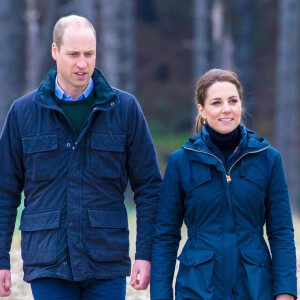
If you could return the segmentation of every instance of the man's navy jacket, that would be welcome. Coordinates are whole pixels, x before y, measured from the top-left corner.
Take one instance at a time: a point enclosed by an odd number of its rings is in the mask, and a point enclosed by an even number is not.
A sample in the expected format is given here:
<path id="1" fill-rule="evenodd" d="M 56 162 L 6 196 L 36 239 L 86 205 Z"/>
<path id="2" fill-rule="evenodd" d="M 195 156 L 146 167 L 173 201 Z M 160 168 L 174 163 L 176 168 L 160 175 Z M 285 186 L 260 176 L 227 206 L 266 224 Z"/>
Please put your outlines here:
<path id="1" fill-rule="evenodd" d="M 151 260 L 152 237 L 161 179 L 155 148 L 145 118 L 135 97 L 127 93 L 111 87 L 99 71 L 95 70 L 93 77 L 97 99 L 78 138 L 62 110 L 54 103 L 54 91 L 55 77 L 57 72 L 55 67 L 47 75 L 37 90 L 15 101 L 8 114 L 0 139 L 0 269 L 10 269 L 9 253 L 17 209 L 20 203 L 22 190 L 24 193 L 24 208 L 21 219 L 20 229 L 22 233 L 21 246 L 24 265 L 24 281 L 30 281 L 36 278 L 51 277 L 80 281 L 89 278 L 105 279 L 130 275 L 130 264 L 127 213 L 124 204 L 124 194 L 129 180 L 133 191 L 137 212 L 137 238 L 135 259 Z"/>

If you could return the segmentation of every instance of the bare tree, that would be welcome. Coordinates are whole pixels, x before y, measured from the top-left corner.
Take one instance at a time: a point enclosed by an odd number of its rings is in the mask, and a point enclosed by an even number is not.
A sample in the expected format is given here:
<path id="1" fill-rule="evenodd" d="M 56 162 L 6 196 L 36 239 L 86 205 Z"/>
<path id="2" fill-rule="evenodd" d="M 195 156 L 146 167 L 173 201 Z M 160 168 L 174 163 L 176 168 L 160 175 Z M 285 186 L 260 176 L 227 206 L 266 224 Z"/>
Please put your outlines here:
<path id="1" fill-rule="evenodd" d="M 231 29 L 231 20 L 226 19 L 227 16 L 226 11 L 233 9 L 229 2 L 225 4 L 224 0 L 212 0 L 211 17 L 211 43 L 212 67 L 215 68 L 229 69 L 232 70 L 235 68 L 235 62 L 233 58 L 234 44 Z"/>
<path id="2" fill-rule="evenodd" d="M 41 79 L 44 77 L 51 67 L 55 66 L 55 63 L 51 55 L 51 46 L 53 39 L 52 40 L 53 29 L 57 19 L 68 13 L 63 10 L 62 0 L 50 0 L 52 1 L 45 0 L 38 0 L 39 11 L 40 17 L 39 16 L 40 32 L 40 51 L 39 60 L 40 58 L 39 78 Z"/>
<path id="3" fill-rule="evenodd" d="M 211 33 L 212 39 L 212 45 L 211 49 L 212 55 L 212 66 L 215 68 L 221 68 L 222 66 L 222 57 L 224 49 L 223 45 L 224 33 L 225 32 L 224 27 L 224 6 L 222 0 L 214 0 L 213 3 L 211 13 L 211 21 L 212 29 Z"/>
<path id="4" fill-rule="evenodd" d="M 247 112 L 252 116 L 254 112 L 253 81 L 254 81 L 254 66 L 253 62 L 254 44 L 254 23 L 255 1 L 251 0 L 245 0 L 241 1 L 236 1 L 238 21 L 237 45 L 235 53 L 237 65 L 237 69 L 239 77 L 244 88 L 244 104 Z M 251 125 L 250 124 L 251 118 L 248 119 L 247 126 Z"/>
<path id="5" fill-rule="evenodd" d="M 285 168 L 286 174 L 292 206 L 300 214 L 300 205 L 299 198 L 300 194 L 299 185 L 299 124 L 298 120 L 299 106 L 299 94 L 300 68 L 299 64 L 300 42 L 299 38 L 300 14 L 300 4 L 299 0 L 279 0 L 279 30 L 278 45 L 276 97 L 275 136 L 276 144 L 282 155 L 283 163 Z"/>
<path id="6" fill-rule="evenodd" d="M 210 0 L 205 0 L 201 1 L 197 0 L 194 0 L 194 67 L 194 73 L 195 83 L 199 78 L 199 77 L 205 73 L 210 67 L 209 57 L 210 43 L 210 25 L 211 21 L 210 16 L 210 8 L 209 6 Z"/>
<path id="7" fill-rule="evenodd" d="M 100 55 L 100 65 L 105 75 L 111 84 L 126 90 L 130 92 L 134 92 L 135 86 L 135 28 L 134 5 L 133 0 L 100 0 L 100 20 L 101 20 L 99 37 Z"/>
<path id="8" fill-rule="evenodd" d="M 97 14 L 96 6 L 97 2 L 97 0 L 73 0 L 71 1 L 70 1 L 64 5 L 63 6 L 63 10 L 65 15 L 73 13 L 73 14 L 77 14 L 85 17 L 95 26 Z"/>
<path id="9" fill-rule="evenodd" d="M 121 67 L 122 84 L 122 88 L 128 92 L 135 93 L 136 73 L 136 43 L 135 36 L 136 38 L 135 29 L 135 19 L 134 0 L 125 0 L 123 6 L 124 4 L 123 11 L 123 30 L 121 27 L 121 36 L 123 41 L 122 44 L 123 51 Z"/>
<path id="10" fill-rule="evenodd" d="M 9 1 L 0 1 L 0 66 L 1 64 L 0 73 L 0 92 L 1 96 L 0 107 L 0 128 L 2 128 L 8 109 L 14 99 L 21 96 L 24 92 L 25 54 L 24 50 L 25 46 L 26 28 L 24 12 L 25 12 L 25 1 L 11 0 Z"/>
<path id="11" fill-rule="evenodd" d="M 37 0 L 26 0 L 26 15 L 27 29 L 26 52 L 26 90 L 29 91 L 36 89 L 39 83 L 40 79 L 38 70 L 40 65 L 40 31 L 39 16 L 40 14 L 38 10 L 37 4 Z"/>

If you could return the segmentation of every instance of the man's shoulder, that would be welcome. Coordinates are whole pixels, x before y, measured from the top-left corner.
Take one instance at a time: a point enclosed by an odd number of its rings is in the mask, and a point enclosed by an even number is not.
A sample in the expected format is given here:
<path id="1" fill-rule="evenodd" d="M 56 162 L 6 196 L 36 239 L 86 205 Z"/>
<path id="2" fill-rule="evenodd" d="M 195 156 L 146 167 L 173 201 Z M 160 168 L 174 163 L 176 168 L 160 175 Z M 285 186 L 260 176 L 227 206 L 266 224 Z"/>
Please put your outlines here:
<path id="1" fill-rule="evenodd" d="M 35 97 L 37 90 L 33 91 L 20 97 L 13 101 L 13 105 L 17 108 L 18 107 L 23 107 L 31 104 L 33 101 Z"/>
<path id="2" fill-rule="evenodd" d="M 119 106 L 122 109 L 133 111 L 141 111 L 142 109 L 140 104 L 136 97 L 132 94 L 123 90 L 113 87 L 112 86 L 113 91 L 115 94 L 118 100 Z"/>
<path id="3" fill-rule="evenodd" d="M 118 98 L 123 101 L 137 101 L 136 97 L 132 94 L 123 90 L 113 87 L 112 88 L 112 89 Z"/>

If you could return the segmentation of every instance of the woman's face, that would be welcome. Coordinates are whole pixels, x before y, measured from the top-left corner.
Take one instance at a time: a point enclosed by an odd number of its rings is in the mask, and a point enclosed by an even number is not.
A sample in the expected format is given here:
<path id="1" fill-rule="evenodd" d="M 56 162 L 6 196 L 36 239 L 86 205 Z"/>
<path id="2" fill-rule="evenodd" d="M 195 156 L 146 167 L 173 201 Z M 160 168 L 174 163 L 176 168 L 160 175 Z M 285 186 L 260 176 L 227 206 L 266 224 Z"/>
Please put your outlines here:
<path id="1" fill-rule="evenodd" d="M 213 129 L 222 134 L 226 134 L 232 132 L 240 123 L 241 119 L 242 107 L 240 98 L 236 87 L 233 83 L 229 82 L 216 82 L 210 86 L 207 90 L 207 94 L 206 98 L 204 102 L 204 108 L 199 103 L 197 106 L 199 112 L 202 116 Z"/>

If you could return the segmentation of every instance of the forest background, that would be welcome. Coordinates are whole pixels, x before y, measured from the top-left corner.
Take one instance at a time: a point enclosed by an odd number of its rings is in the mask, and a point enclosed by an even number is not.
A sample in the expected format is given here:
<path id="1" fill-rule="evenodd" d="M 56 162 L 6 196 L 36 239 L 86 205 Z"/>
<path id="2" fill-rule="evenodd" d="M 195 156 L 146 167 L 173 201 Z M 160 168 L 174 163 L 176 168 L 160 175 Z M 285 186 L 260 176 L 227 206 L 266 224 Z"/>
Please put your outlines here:
<path id="1" fill-rule="evenodd" d="M 62 16 L 73 13 L 85 16 L 92 22 L 97 32 L 97 58 L 96 67 L 101 70 L 112 85 L 136 95 L 141 105 L 150 127 L 154 139 L 163 173 L 169 154 L 180 147 L 186 139 L 194 134 L 194 122 L 196 114 L 194 95 L 197 79 L 210 68 L 230 69 L 237 72 L 244 87 L 244 103 L 247 113 L 244 122 L 248 128 L 252 129 L 268 139 L 281 153 L 287 179 L 295 226 L 296 244 L 300 245 L 299 227 L 300 203 L 300 155 L 299 127 L 300 95 L 300 0 L 115 0 L 0 0 L 0 129 L 2 128 L 7 112 L 13 100 L 37 88 L 49 69 L 55 65 L 51 55 L 52 32 L 55 22 Z M 126 195 L 128 208 L 134 208 L 130 189 Z M 129 212 L 134 220 L 134 209 Z M 7 299 L 18 299 L 11 296 Z"/>

